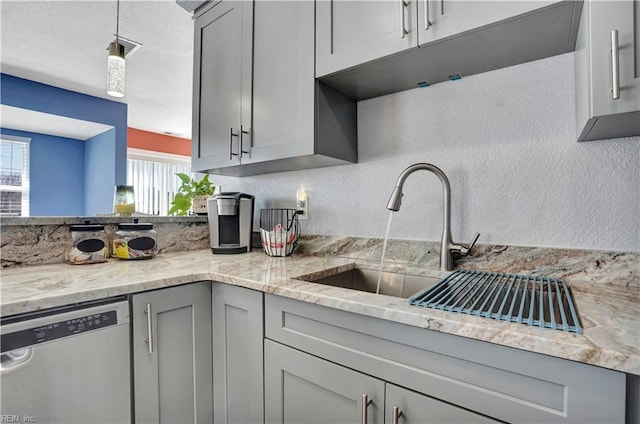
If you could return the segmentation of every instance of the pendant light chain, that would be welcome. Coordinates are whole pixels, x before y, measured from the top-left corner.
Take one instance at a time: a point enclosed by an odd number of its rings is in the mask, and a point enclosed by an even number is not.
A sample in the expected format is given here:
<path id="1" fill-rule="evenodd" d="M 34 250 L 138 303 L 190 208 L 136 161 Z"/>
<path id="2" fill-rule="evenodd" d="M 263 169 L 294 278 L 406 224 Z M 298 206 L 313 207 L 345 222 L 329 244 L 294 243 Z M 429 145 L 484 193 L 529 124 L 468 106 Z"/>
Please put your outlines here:
<path id="1" fill-rule="evenodd" d="M 119 1 L 121 0 L 117 0 L 117 17 L 116 34 L 116 41 L 119 42 Z"/>

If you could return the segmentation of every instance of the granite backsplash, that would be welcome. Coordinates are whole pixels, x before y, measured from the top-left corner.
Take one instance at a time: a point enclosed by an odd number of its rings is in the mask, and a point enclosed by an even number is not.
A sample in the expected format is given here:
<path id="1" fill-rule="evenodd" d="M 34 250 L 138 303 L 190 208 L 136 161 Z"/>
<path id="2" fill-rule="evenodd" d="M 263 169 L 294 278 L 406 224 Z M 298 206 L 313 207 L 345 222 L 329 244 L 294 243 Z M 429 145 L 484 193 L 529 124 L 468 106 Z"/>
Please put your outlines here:
<path id="1" fill-rule="evenodd" d="M 536 247 L 477 244 L 469 256 L 455 258 L 456 268 L 549 276 L 557 278 L 569 278 L 573 281 L 600 282 L 621 287 L 640 287 L 640 252 L 624 252 Z M 71 244 L 70 226 L 87 220 L 105 225 L 105 231 L 110 242 L 120 222 L 131 222 L 132 218 L 116 217 L 67 217 L 63 218 L 13 218 L 3 219 L 0 228 L 0 256 L 2 268 L 63 263 L 65 248 Z M 146 217 L 139 217 L 141 222 L 152 222 L 157 233 L 159 254 L 174 252 L 205 249 L 210 248 L 208 222 L 206 217 Z M 383 239 L 342 236 L 321 236 L 307 235 L 301 237 L 294 255 L 327 255 L 344 257 L 363 262 L 379 263 Z M 384 263 L 385 270 L 411 272 L 411 267 L 438 270 L 440 242 L 410 240 L 389 240 Z M 259 234 L 254 232 L 253 249 L 261 249 Z"/>
<path id="2" fill-rule="evenodd" d="M 109 245 L 110 246 L 119 223 L 132 222 L 132 218 L 137 218 L 141 222 L 149 222 L 153 224 L 157 234 L 157 242 L 160 254 L 164 253 L 204 249 L 209 247 L 209 232 L 207 218 L 199 216 L 183 217 L 132 216 L 134 217 L 56 217 L 34 218 L 3 218 L 0 227 L 0 258 L 2 268 L 60 263 L 64 262 L 65 250 L 72 244 L 70 226 L 83 223 L 88 220 L 91 224 L 104 224 Z"/>

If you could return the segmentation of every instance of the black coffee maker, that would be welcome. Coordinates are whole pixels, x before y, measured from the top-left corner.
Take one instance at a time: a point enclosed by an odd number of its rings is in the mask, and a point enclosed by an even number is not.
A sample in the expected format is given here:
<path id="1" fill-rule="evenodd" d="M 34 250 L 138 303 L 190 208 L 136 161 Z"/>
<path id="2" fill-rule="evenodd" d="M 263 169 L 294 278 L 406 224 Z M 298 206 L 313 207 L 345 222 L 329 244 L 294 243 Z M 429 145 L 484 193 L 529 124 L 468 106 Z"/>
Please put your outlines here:
<path id="1" fill-rule="evenodd" d="M 253 224 L 254 204 L 254 196 L 245 193 L 235 192 L 224 192 L 208 199 L 208 216 L 210 232 L 210 241 L 213 254 L 234 254 L 245 253 L 251 251 L 251 244 Z"/>

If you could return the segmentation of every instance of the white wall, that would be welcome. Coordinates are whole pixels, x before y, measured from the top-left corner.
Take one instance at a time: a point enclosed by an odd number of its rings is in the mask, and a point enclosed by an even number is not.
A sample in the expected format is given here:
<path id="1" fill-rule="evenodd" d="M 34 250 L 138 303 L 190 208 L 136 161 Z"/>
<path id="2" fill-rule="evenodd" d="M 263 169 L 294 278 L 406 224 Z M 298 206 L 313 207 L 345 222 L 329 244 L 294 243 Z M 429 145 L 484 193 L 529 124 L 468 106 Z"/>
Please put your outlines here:
<path id="1" fill-rule="evenodd" d="M 303 185 L 310 194 L 310 219 L 303 223 L 303 234 L 383 237 L 389 213 L 385 206 L 398 174 L 408 165 L 418 162 L 429 162 L 441 168 L 449 177 L 452 189 L 452 233 L 456 241 L 468 242 L 476 231 L 482 233 L 479 243 L 640 251 L 640 137 L 626 139 L 580 143 L 575 141 L 575 98 L 573 53 L 448 82 L 363 101 L 358 104 L 359 164 L 241 178 L 213 176 L 212 180 L 226 191 L 243 191 L 256 195 L 256 215 L 262 207 L 294 207 L 296 190 Z M 405 186 L 402 210 L 393 216 L 390 237 L 400 239 L 439 240 L 442 226 L 442 190 L 439 180 L 431 173 L 421 172 L 410 176 Z"/>

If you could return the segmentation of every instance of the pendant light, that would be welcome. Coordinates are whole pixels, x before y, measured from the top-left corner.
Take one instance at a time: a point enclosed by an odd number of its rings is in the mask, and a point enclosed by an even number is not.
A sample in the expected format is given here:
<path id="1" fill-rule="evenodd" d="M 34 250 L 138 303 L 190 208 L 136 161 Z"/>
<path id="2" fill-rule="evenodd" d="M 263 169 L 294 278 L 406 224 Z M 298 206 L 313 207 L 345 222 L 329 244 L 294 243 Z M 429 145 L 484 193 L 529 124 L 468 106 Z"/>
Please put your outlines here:
<path id="1" fill-rule="evenodd" d="M 125 89 L 125 49 L 123 45 L 119 43 L 119 0 L 117 0 L 117 13 L 116 36 L 116 40 L 109 45 L 108 68 L 107 90 L 107 94 L 114 97 L 123 97 Z"/>

